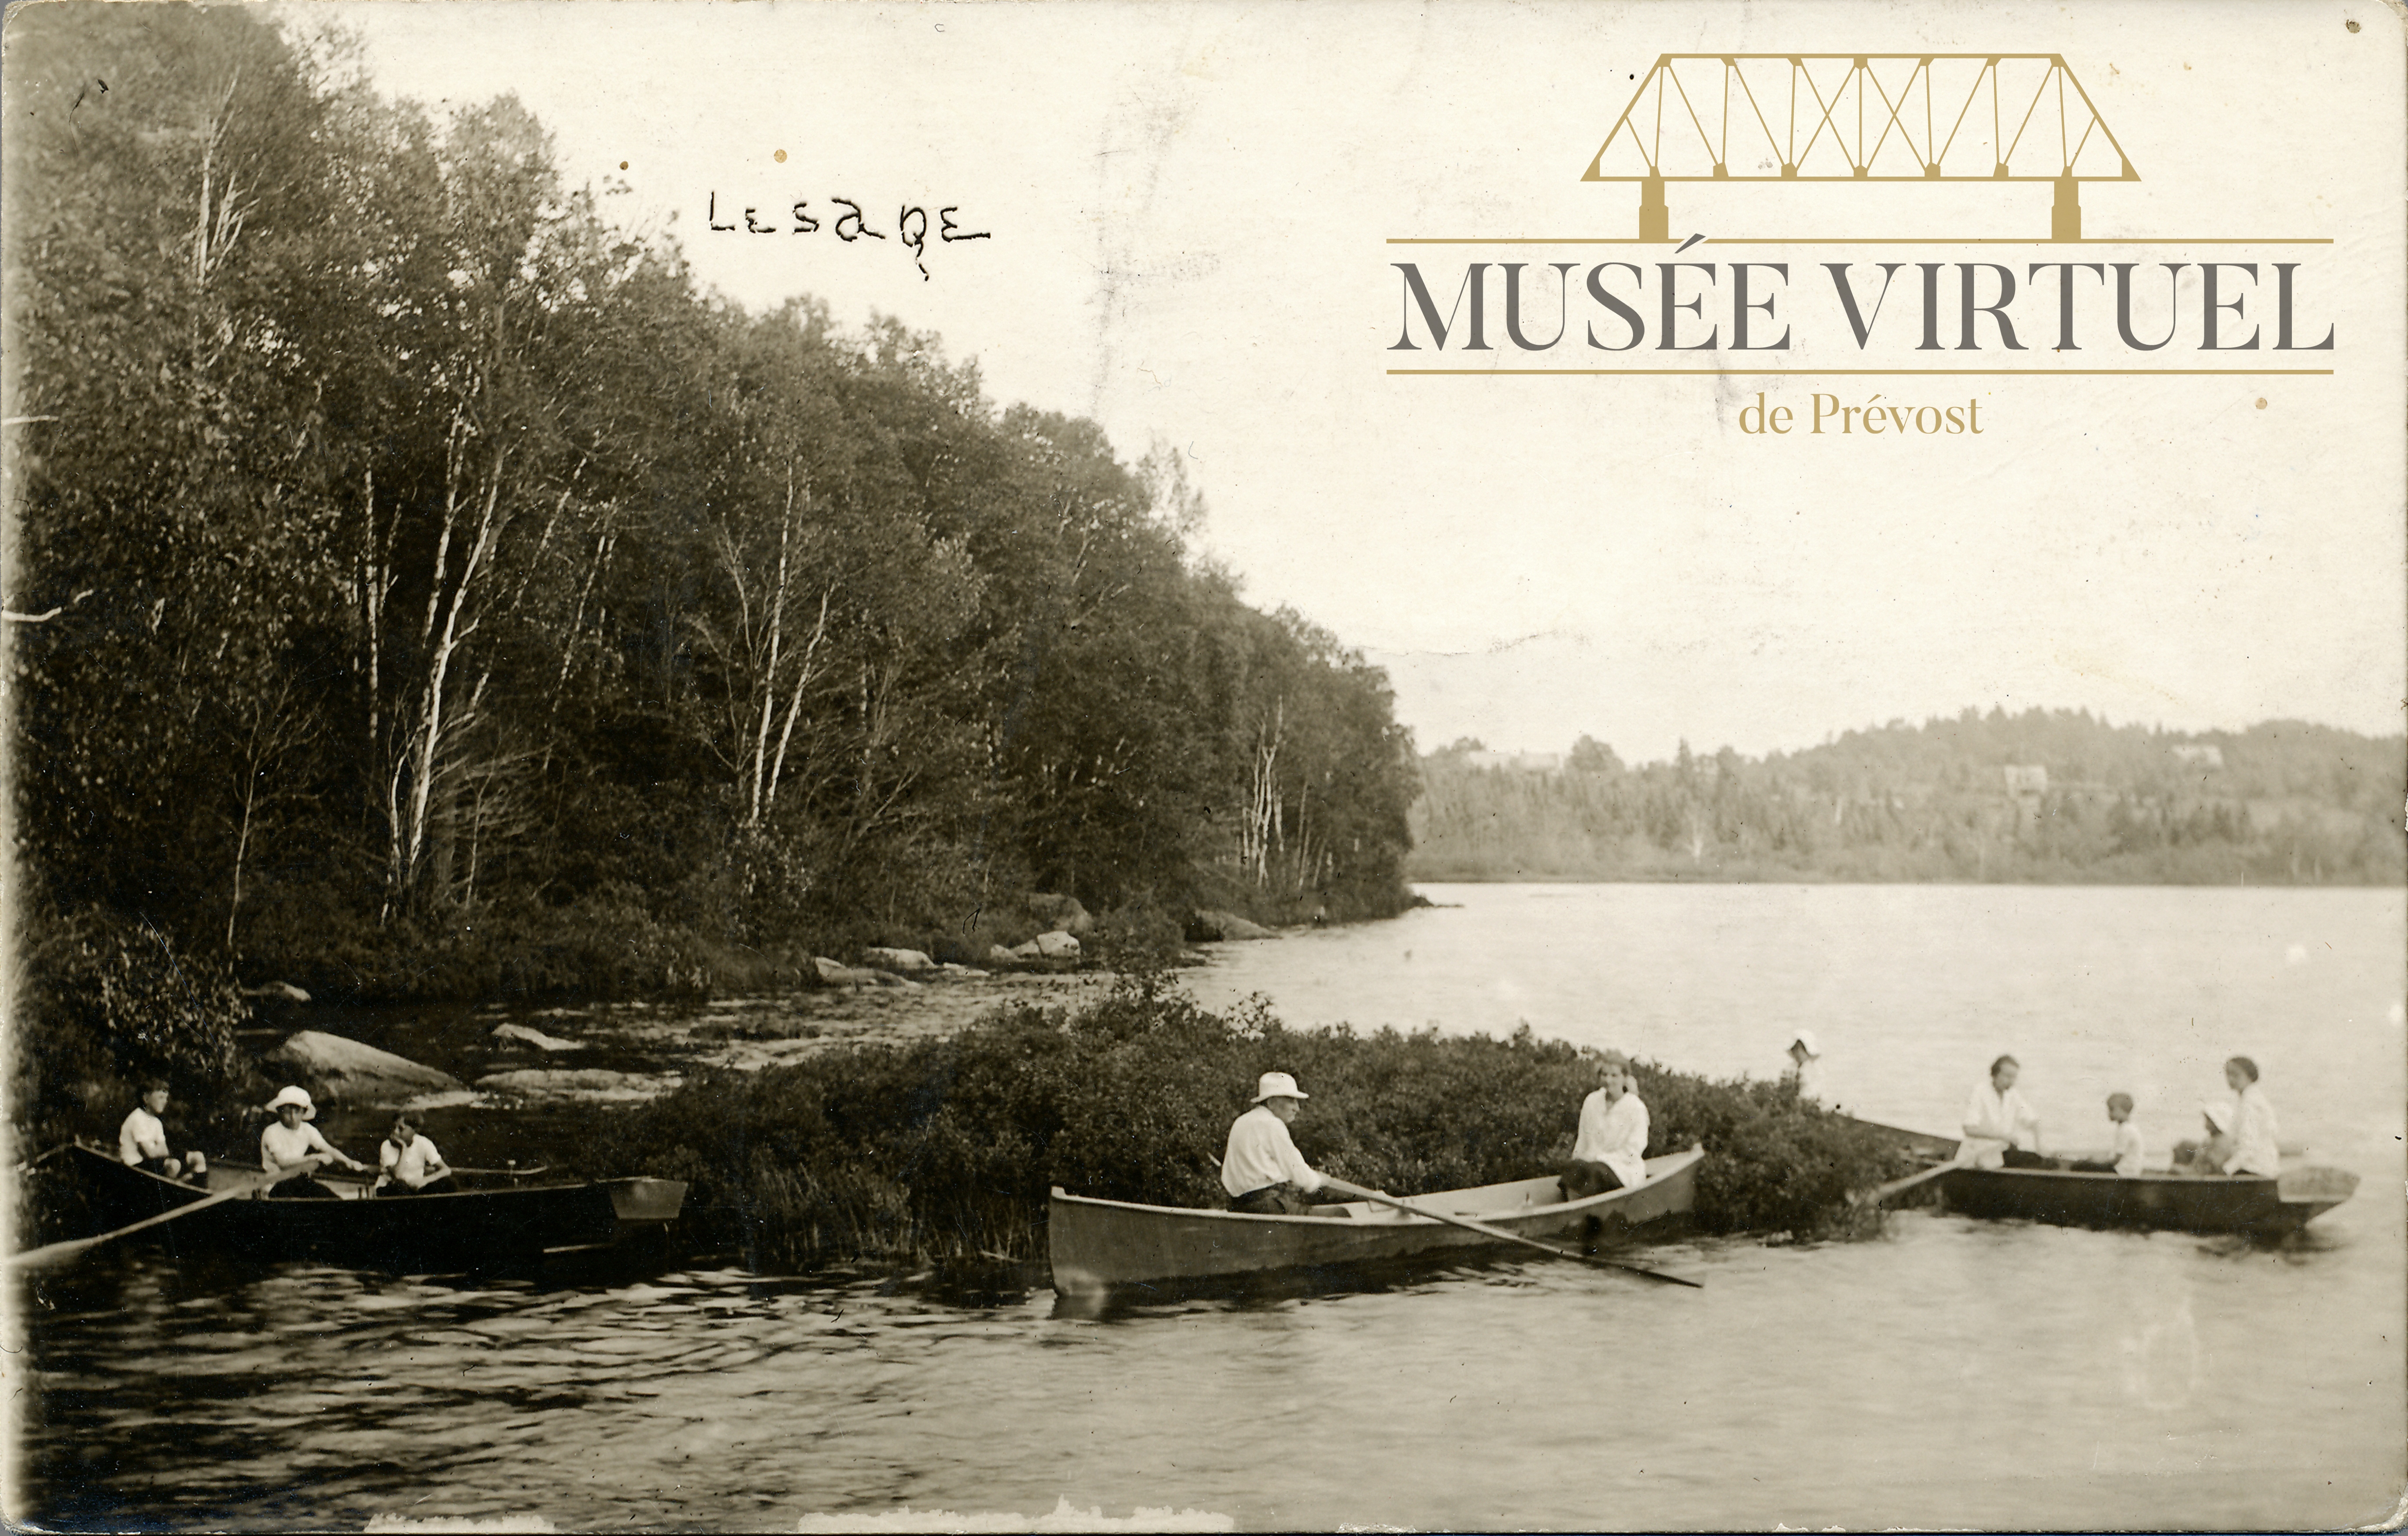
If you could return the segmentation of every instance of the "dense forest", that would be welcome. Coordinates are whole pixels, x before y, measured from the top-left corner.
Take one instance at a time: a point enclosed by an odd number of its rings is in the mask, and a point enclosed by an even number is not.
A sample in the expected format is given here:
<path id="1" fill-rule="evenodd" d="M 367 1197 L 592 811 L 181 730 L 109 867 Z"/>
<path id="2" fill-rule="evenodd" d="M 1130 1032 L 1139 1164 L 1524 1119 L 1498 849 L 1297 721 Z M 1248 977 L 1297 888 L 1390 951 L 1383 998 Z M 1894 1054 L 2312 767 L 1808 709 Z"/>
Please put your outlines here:
<path id="1" fill-rule="evenodd" d="M 1799 754 L 1694 755 L 1684 741 L 1673 761 L 1627 767 L 1611 748 L 1584 737 L 1564 757 L 1507 757 L 1465 739 L 1422 759 L 1426 794 L 1413 809 L 1411 874 L 1424 880 L 1604 879 L 2092 882 L 2143 883 L 2400 883 L 2408 874 L 2401 810 L 2408 796 L 2408 743 L 2291 721 L 2261 724 L 2243 731 L 2186 734 L 2106 723 L 2084 711 L 1967 710 L 1956 718 L 1854 731 Z"/>
<path id="2" fill-rule="evenodd" d="M 614 189 L 565 186 L 540 125 L 511 99 L 433 110 L 368 90 L 338 37 L 281 29 L 254 7 L 36 7 L 11 17 L 6 223 L 11 537 L 7 579 L 16 932 L 36 1002 L 173 985 L 206 1014 L 227 983 L 286 979 L 334 998 L 708 990 L 757 961 L 888 941 L 969 949 L 1034 932 L 1028 893 L 1078 897 L 1110 940 L 1175 940 L 1189 908 L 1367 916 L 1398 907 L 1414 760 L 1382 672 L 1293 612 L 1259 612 L 1190 547 L 1203 507 L 1172 453 L 1125 463 L 1095 423 L 985 398 L 977 370 L 893 319 L 848 331 L 810 300 L 752 314 L 701 289 L 666 235 L 630 235 L 606 216 Z"/>

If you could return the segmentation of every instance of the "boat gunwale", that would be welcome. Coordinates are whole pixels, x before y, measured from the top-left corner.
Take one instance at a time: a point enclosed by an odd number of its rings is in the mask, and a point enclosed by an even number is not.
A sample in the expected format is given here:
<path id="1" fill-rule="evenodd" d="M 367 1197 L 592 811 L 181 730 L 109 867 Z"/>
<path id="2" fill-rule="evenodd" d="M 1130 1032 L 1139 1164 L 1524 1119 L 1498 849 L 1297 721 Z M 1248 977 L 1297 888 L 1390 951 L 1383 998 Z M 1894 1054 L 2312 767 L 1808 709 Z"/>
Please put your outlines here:
<path id="1" fill-rule="evenodd" d="M 1050 1188 L 1053 1200 L 1158 1215 L 1212 1218 L 1245 1222 L 1326 1227 L 1333 1229 L 1367 1230 L 1366 1224 L 1351 1216 L 1244 1213 L 1195 1207 L 1172 1207 L 1072 1194 L 1057 1184 Z M 1495 1224 L 1543 1213 L 1555 1214 L 1583 1212 L 1651 1188 L 1665 1180 L 1694 1168 L 1705 1156 L 1701 1143 L 1646 1161 L 1670 1165 L 1660 1173 L 1653 1171 L 1642 1184 L 1613 1189 L 1576 1200 L 1472 1213 L 1448 1212 L 1452 1215 Z M 1398 1221 L 1378 1223 L 1378 1227 L 1455 1225 L 1434 1217 L 1400 1213 Z M 1468 1191 L 1443 1190 L 1402 1198 L 1425 1203 Z M 1529 1181 L 1502 1181 L 1508 1184 Z"/>
<path id="2" fill-rule="evenodd" d="M 2328 1209 L 2345 1201 L 2348 1196 L 2311 1195 L 2286 1195 L 2282 1192 L 2283 1175 L 2212 1173 L 2195 1174 L 2168 1170 L 2149 1170 L 2134 1175 L 2094 1170 L 2007 1168 L 1987 1169 L 1966 1165 L 1950 1168 L 1950 1174 L 2004 1175 L 2021 1179 L 2100 1181 L 2132 1186 L 2161 1185 L 2192 1188 L 2273 1186 L 2277 1200 L 2284 1204 L 2316 1205 Z"/>

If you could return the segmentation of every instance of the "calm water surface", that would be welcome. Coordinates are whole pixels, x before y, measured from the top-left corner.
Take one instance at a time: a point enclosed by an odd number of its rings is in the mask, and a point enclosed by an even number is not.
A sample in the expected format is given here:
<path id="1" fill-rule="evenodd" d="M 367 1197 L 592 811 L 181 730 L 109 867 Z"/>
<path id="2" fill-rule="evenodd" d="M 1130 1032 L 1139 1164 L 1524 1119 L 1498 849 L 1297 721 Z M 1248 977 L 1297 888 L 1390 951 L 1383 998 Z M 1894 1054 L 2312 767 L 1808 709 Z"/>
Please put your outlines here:
<path id="1" fill-rule="evenodd" d="M 1890 887 L 1426 887 L 1445 907 L 1390 923 L 1228 947 L 1190 983 L 1210 1002 L 1263 991 L 1291 1021 L 1539 1032 L 1626 1047 L 1687 1069 L 1768 1073 L 1799 1024 L 1824 1037 L 1830 1096 L 1876 1117 L 1943 1128 L 1991 1054 L 2013 1049 L 2054 1141 L 2097 1141 L 2104 1092 L 2132 1091 L 2155 1145 L 2186 1133 L 2227 1054 L 2256 1055 L 2290 1139 L 2366 1177 L 2357 1198 L 2278 1251 L 2181 1235 L 2087 1232 L 1901 1213 L 1882 1241 L 1810 1248 L 1706 1242 L 1653 1250 L 1708 1288 L 1680 1291 L 1549 1260 L 1467 1265 L 1353 1289 L 1073 1312 L 1040 1287 L 968 1299 L 913 1277 L 803 1281 L 706 1270 L 439 1283 L 313 1266 L 178 1265 L 142 1253 L 33 1298 L 22 1464 L 10 1514 L 52 1526 L 353 1529 L 379 1516 L 544 1517 L 560 1529 L 788 1529 L 807 1514 L 1151 1507 L 1216 1511 L 1247 1527 L 2348 1526 L 2386 1518 L 2408 1477 L 2401 1327 L 2408 1300 L 2402 1209 L 2401 893 Z"/>

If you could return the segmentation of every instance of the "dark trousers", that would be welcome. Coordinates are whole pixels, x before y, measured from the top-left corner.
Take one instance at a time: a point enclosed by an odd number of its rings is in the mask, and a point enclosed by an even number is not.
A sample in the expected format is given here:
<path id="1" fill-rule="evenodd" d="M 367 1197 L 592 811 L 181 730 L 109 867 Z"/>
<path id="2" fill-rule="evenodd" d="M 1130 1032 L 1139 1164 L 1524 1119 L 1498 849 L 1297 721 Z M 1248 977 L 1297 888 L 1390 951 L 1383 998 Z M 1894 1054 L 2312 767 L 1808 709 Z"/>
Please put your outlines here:
<path id="1" fill-rule="evenodd" d="M 1300 1215 L 1310 1214 L 1313 1201 L 1291 1183 L 1283 1182 L 1251 1191 L 1231 1200 L 1230 1210 L 1242 1213 Z"/>
<path id="2" fill-rule="evenodd" d="M 1573 1160 L 1566 1166 L 1559 1180 L 1565 1201 L 1577 1200 L 1624 1187 L 1622 1180 L 1611 1167 L 1603 1163 L 1584 1160 Z"/>
<path id="3" fill-rule="evenodd" d="M 448 1173 L 414 1188 L 395 1179 L 376 1190 L 377 1198 L 392 1198 L 419 1195 L 451 1193 L 456 1188 Z"/>
<path id="4" fill-rule="evenodd" d="M 2061 1167 L 2059 1160 L 2014 1147 L 2009 1147 L 2002 1154 L 2002 1166 L 2011 1169 L 2030 1169 L 2052 1170 Z"/>

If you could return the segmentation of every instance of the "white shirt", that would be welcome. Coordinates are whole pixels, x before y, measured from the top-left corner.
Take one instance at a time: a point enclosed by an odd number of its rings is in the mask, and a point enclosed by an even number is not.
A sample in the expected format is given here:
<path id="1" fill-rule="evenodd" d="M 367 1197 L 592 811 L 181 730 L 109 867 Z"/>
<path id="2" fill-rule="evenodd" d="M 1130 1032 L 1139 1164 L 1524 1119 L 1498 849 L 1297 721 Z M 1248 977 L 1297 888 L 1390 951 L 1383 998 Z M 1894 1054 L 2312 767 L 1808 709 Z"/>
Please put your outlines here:
<path id="1" fill-rule="evenodd" d="M 138 1106 L 128 1114 L 121 1127 L 119 1155 L 122 1162 L 129 1167 L 151 1159 L 167 1157 L 170 1154 L 163 1122 L 144 1107 Z"/>
<path id="2" fill-rule="evenodd" d="M 2280 1172 L 2276 1114 L 2269 1098 L 2255 1082 L 2240 1094 L 2234 1134 L 2234 1151 L 2226 1165 L 2225 1172 L 2277 1176 Z"/>
<path id="3" fill-rule="evenodd" d="M 313 1155 L 334 1160 L 338 1156 L 315 1127 L 306 1122 L 289 1130 L 280 1121 L 263 1128 L 260 1142 L 261 1162 L 265 1170 L 272 1174 L 299 1165 Z"/>
<path id="4" fill-rule="evenodd" d="M 2136 1127 L 2128 1119 L 2116 1126 L 2111 1156 L 2118 1176 L 2136 1176 L 2143 1173 L 2145 1157 L 2143 1140 Z"/>
<path id="5" fill-rule="evenodd" d="M 1960 1120 L 1965 1133 L 1956 1159 L 1958 1165 L 1995 1169 L 2003 1166 L 2003 1153 L 2010 1144 L 2028 1150 L 2037 1151 L 2039 1119 L 2016 1089 L 2010 1087 L 2002 1096 L 1986 1077 L 1975 1087 Z"/>
<path id="6" fill-rule="evenodd" d="M 1281 1183 L 1289 1183 L 1304 1193 L 1320 1190 L 1324 1179 L 1305 1162 L 1294 1143 L 1287 1126 L 1266 1104 L 1257 1104 L 1232 1122 L 1222 1165 L 1222 1183 L 1232 1199 Z"/>
<path id="7" fill-rule="evenodd" d="M 1590 1093 L 1582 1105 L 1573 1159 L 1600 1163 L 1613 1170 L 1626 1188 L 1635 1188 L 1645 1181 L 1644 1153 L 1649 1132 L 1649 1113 L 1637 1093 L 1627 1091 L 1609 1106 L 1602 1088 Z"/>
<path id="8" fill-rule="evenodd" d="M 390 1138 L 381 1142 L 380 1159 L 382 1174 L 413 1189 L 420 1188 L 432 1178 L 450 1171 L 436 1145 L 423 1134 L 413 1134 L 408 1147 L 397 1148 Z"/>

